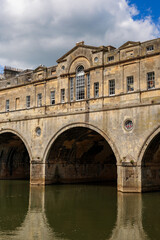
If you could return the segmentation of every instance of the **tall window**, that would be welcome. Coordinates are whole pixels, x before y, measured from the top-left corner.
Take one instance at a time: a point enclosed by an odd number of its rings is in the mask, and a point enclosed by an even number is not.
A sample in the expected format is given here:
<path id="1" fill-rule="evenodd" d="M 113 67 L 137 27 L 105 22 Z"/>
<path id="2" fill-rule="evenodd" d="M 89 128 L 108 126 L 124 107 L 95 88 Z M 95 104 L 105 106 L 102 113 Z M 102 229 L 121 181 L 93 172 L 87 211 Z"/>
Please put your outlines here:
<path id="1" fill-rule="evenodd" d="M 76 100 L 80 100 L 85 98 L 85 79 L 84 72 L 84 68 L 83 66 L 79 66 L 77 69 L 76 74 Z"/>
<path id="2" fill-rule="evenodd" d="M 50 98 L 51 96 L 50 101 L 51 105 L 54 105 L 55 103 L 55 91 L 56 90 L 52 91 L 51 92 Z"/>
<path id="3" fill-rule="evenodd" d="M 72 78 L 74 77 L 70 78 L 70 101 L 73 101 L 74 93 L 74 78 Z"/>
<path id="4" fill-rule="evenodd" d="M 37 106 L 40 107 L 42 106 L 42 93 L 39 93 L 37 96 Z"/>
<path id="5" fill-rule="evenodd" d="M 90 98 L 90 74 L 87 74 L 87 98 Z"/>
<path id="6" fill-rule="evenodd" d="M 30 108 L 30 96 L 26 96 L 26 107 L 29 108 Z"/>
<path id="7" fill-rule="evenodd" d="M 155 73 L 154 72 L 150 72 L 148 73 L 147 74 L 147 89 L 151 89 L 155 88 Z"/>
<path id="8" fill-rule="evenodd" d="M 114 95 L 115 93 L 115 80 L 109 80 L 109 95 Z"/>
<path id="9" fill-rule="evenodd" d="M 9 110 L 9 100 L 6 100 L 6 104 L 5 108 L 8 113 Z"/>
<path id="10" fill-rule="evenodd" d="M 95 98 L 99 97 L 99 82 L 95 82 L 97 83 L 94 83 L 94 96 Z"/>
<path id="11" fill-rule="evenodd" d="M 20 102 L 20 98 L 16 98 L 15 103 L 15 109 L 19 109 Z"/>
<path id="12" fill-rule="evenodd" d="M 134 90 L 134 81 L 133 76 L 129 76 L 128 78 L 127 76 L 127 92 L 135 91 Z"/>
<path id="13" fill-rule="evenodd" d="M 64 103 L 65 101 L 65 89 L 61 89 L 61 103 Z"/>

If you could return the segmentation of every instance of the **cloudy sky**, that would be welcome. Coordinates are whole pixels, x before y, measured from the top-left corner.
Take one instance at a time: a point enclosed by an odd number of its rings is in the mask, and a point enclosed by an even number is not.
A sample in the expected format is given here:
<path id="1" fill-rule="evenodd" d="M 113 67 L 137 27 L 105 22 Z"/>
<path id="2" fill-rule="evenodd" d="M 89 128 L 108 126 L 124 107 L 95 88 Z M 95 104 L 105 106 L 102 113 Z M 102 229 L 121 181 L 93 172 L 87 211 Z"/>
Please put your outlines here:
<path id="1" fill-rule="evenodd" d="M 116 47 L 120 46 L 128 40 L 143 41 L 155 38 L 160 37 L 160 20 L 158 11 L 160 4 L 158 1 L 148 0 L 68 0 L 0 0 L 0 65 L 3 66 L 7 65 L 23 69 L 28 68 L 35 68 L 41 64 L 48 66 L 56 65 L 56 60 L 59 58 L 74 46 L 76 42 L 84 40 L 87 45 L 99 46 L 102 45 L 112 45 Z"/>

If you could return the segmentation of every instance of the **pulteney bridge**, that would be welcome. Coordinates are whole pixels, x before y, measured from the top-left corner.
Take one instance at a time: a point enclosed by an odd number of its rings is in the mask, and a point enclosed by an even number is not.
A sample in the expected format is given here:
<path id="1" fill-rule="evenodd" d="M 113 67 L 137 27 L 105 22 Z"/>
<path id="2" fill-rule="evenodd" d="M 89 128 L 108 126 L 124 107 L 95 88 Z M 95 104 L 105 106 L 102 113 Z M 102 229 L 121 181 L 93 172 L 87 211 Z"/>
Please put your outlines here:
<path id="1" fill-rule="evenodd" d="M 85 45 L 82 41 L 57 61 L 57 65 L 48 68 L 42 65 L 34 70 L 28 70 L 23 71 L 6 67 L 4 73 L 4 79 L 0 80 L 0 179 L 30 179 L 31 184 L 73 183 L 86 182 L 115 182 L 119 191 L 126 192 L 137 192 L 160 189 L 160 86 L 160 38 L 142 43 L 129 41 L 117 49 L 111 46 L 96 47 Z"/>

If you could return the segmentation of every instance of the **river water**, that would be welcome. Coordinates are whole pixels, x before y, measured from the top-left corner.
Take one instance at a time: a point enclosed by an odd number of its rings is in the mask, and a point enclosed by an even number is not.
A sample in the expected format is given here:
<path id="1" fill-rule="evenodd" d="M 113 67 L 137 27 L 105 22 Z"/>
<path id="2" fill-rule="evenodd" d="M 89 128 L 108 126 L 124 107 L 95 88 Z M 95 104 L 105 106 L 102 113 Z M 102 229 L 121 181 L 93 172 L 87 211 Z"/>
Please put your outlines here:
<path id="1" fill-rule="evenodd" d="M 0 181 L 0 240 L 88 240 L 160 240 L 160 193 L 129 194 L 117 193 L 116 188 L 102 185 L 55 185 L 43 187 L 34 186 L 30 187 L 28 182 L 22 181 Z"/>

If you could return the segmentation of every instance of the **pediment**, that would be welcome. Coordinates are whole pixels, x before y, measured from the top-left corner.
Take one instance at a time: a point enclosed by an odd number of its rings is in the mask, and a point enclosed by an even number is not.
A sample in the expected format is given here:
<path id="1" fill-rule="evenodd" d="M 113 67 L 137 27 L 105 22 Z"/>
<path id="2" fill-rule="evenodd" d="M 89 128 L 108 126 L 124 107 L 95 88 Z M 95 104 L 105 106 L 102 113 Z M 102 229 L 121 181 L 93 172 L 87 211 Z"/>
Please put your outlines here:
<path id="1" fill-rule="evenodd" d="M 123 49 L 136 46 L 141 44 L 140 43 L 140 42 L 131 41 L 127 41 L 126 43 L 119 47 L 120 50 Z"/>
<path id="2" fill-rule="evenodd" d="M 77 43 L 75 47 L 74 47 L 60 58 L 57 60 L 57 64 L 58 63 L 62 62 L 67 61 L 67 57 L 79 48 L 81 48 L 88 49 L 86 48 L 93 50 L 97 50 L 100 48 L 98 47 L 91 46 L 87 45 L 84 45 L 83 42 L 81 43 Z"/>
<path id="3" fill-rule="evenodd" d="M 40 72 L 46 70 L 46 66 L 42 65 L 38 66 L 34 71 L 35 72 Z"/>

